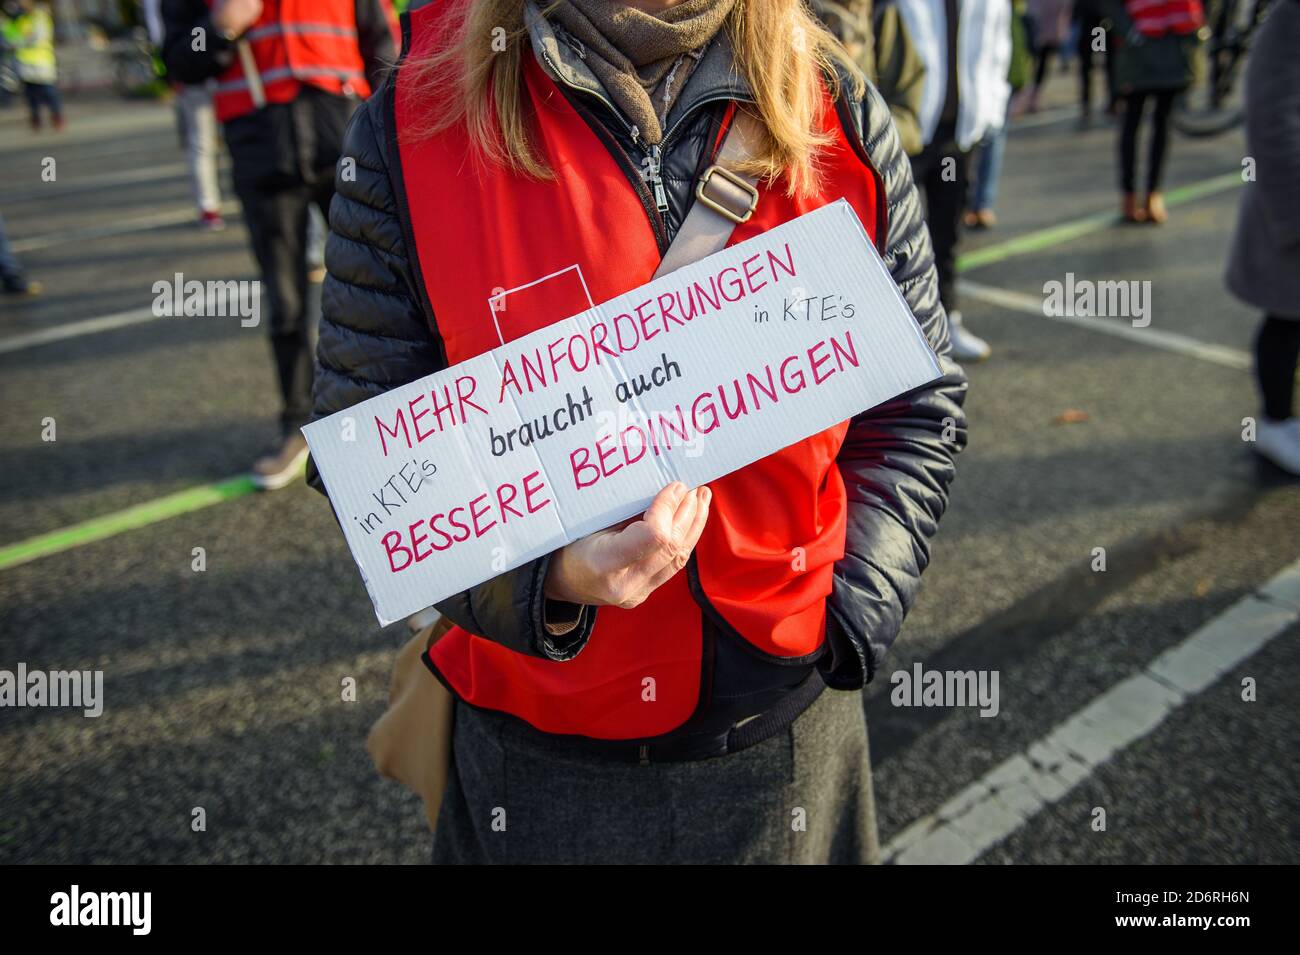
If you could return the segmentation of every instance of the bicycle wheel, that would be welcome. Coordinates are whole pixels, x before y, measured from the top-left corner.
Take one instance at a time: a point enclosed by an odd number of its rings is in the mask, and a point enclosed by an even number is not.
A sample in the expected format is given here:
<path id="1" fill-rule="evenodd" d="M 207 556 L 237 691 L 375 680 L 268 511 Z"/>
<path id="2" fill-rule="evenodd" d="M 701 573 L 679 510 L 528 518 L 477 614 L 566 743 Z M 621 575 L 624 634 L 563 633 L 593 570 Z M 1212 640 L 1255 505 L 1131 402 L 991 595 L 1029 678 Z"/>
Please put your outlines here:
<path id="1" fill-rule="evenodd" d="M 1221 0 L 1211 8 L 1207 25 L 1201 34 L 1210 40 L 1201 46 L 1195 82 L 1175 111 L 1173 125 L 1186 136 L 1201 137 L 1217 135 L 1242 123 L 1244 119 L 1244 94 L 1242 78 L 1252 38 L 1268 11 L 1271 0 Z"/>
<path id="2" fill-rule="evenodd" d="M 1244 56 L 1244 49 L 1235 36 L 1216 35 L 1207 43 L 1202 43 L 1197 52 L 1193 83 L 1176 103 L 1171 122 L 1175 129 L 1184 135 L 1195 138 L 1214 137 L 1239 126 L 1244 121 L 1244 105 L 1239 74 Z"/>

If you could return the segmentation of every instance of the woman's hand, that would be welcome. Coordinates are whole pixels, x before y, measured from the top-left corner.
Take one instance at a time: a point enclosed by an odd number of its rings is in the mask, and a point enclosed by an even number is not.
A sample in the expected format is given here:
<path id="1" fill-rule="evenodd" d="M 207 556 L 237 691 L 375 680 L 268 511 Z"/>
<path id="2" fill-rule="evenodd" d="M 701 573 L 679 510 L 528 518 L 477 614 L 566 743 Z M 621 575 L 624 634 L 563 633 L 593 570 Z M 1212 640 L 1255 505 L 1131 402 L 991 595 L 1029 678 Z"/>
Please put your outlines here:
<path id="1" fill-rule="evenodd" d="M 657 588 L 684 567 L 706 524 L 712 492 L 705 486 L 689 491 L 682 482 L 674 482 L 660 491 L 642 517 L 593 534 L 565 546 L 552 557 L 545 586 L 545 595 L 551 599 L 586 605 L 613 605 L 627 610 L 638 606 Z"/>

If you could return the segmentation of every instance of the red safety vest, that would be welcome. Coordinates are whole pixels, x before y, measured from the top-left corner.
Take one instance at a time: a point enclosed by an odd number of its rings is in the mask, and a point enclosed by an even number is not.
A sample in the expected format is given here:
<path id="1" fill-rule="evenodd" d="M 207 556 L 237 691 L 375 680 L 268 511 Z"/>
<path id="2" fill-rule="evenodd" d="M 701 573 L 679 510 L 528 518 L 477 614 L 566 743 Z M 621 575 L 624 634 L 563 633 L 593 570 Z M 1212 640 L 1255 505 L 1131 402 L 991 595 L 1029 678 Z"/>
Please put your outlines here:
<path id="1" fill-rule="evenodd" d="M 303 82 L 333 94 L 366 97 L 371 94 L 358 42 L 354 0 L 265 0 L 261 16 L 240 41 L 250 43 L 267 103 L 285 103 L 295 99 Z M 223 123 L 251 112 L 257 106 L 238 55 L 229 67 L 218 76 L 215 97 L 216 119 Z"/>
<path id="2" fill-rule="evenodd" d="M 649 739 L 679 728 L 708 703 L 708 654 L 704 651 L 703 613 L 740 634 L 756 651 L 787 663 L 816 656 L 823 642 L 834 563 L 844 555 L 847 493 L 835 461 L 847 429 L 846 421 L 711 483 L 714 502 L 690 572 L 678 573 L 634 610 L 600 607 L 589 643 L 572 661 L 556 662 L 522 654 L 456 627 L 433 646 L 425 660 L 460 700 L 513 715 L 546 732 L 613 740 Z M 589 302 L 607 301 L 650 280 L 662 257 L 649 216 L 658 215 L 632 160 L 626 170 L 535 61 L 524 53 L 524 94 L 532 104 L 536 141 L 555 178 L 539 181 L 475 161 L 464 126 L 413 143 L 399 138 L 399 172 L 421 276 L 449 363 L 461 362 L 589 307 Z M 851 203 L 874 240 L 885 235 L 881 179 L 850 143 L 829 97 L 824 123 L 835 139 L 821 156 L 822 192 L 814 198 L 789 198 L 781 182 L 762 188 L 756 212 L 730 238 L 733 245 L 843 196 Z M 395 129 L 408 129 L 442 106 L 437 97 L 411 95 L 409 82 L 399 68 L 392 106 Z M 426 54 L 439 38 L 441 3 L 412 12 L 404 61 Z M 553 277 L 507 297 L 505 310 L 493 315 L 488 299 L 547 276 Z"/>

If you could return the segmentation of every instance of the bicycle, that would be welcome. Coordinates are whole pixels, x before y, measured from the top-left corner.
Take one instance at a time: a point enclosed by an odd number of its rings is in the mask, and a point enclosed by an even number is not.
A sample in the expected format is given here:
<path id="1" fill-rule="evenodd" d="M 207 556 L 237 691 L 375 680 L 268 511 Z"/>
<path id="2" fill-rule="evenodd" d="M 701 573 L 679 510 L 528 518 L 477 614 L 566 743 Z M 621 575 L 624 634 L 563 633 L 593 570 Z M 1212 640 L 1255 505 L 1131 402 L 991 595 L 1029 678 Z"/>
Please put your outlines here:
<path id="1" fill-rule="evenodd" d="M 145 31 L 137 28 L 128 35 L 114 41 L 112 53 L 113 73 L 113 87 L 118 94 L 126 98 L 152 94 L 161 79 L 153 48 Z"/>
<path id="2" fill-rule="evenodd" d="M 1252 39 L 1269 8 L 1269 0 L 1220 0 L 1213 7 L 1202 30 L 1203 44 L 1193 83 L 1175 106 L 1172 124 L 1181 134 L 1195 138 L 1217 136 L 1240 125 L 1244 119 L 1244 108 L 1238 79 L 1242 72 Z"/>

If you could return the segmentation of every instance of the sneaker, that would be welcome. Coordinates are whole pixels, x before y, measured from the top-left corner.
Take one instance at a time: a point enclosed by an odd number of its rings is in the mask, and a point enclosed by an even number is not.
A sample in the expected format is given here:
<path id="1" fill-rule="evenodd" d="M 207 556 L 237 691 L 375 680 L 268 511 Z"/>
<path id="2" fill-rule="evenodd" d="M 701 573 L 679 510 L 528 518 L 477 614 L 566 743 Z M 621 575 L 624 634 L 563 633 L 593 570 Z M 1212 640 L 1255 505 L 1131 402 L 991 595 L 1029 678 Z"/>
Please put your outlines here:
<path id="1" fill-rule="evenodd" d="M 29 297 L 39 295 L 43 288 L 40 282 L 22 277 L 6 277 L 2 284 L 3 292 L 8 295 Z"/>
<path id="2" fill-rule="evenodd" d="M 299 432 L 295 430 L 286 436 L 281 442 L 255 461 L 251 475 L 254 486 L 261 490 L 274 490 L 284 487 L 303 473 L 309 450 L 305 440 Z"/>
<path id="3" fill-rule="evenodd" d="M 1279 421 L 1269 419 L 1261 416 L 1258 421 L 1254 451 L 1289 474 L 1300 476 L 1300 418 L 1293 417 Z"/>
<path id="4" fill-rule="evenodd" d="M 226 224 L 220 212 L 216 210 L 205 210 L 200 213 L 198 223 L 199 227 L 206 231 L 220 231 L 224 229 Z"/>
<path id="5" fill-rule="evenodd" d="M 964 364 L 985 361 L 991 354 L 991 347 L 987 342 L 965 329 L 960 311 L 949 312 L 950 336 L 953 357 Z"/>

